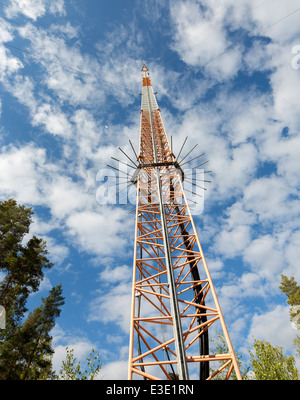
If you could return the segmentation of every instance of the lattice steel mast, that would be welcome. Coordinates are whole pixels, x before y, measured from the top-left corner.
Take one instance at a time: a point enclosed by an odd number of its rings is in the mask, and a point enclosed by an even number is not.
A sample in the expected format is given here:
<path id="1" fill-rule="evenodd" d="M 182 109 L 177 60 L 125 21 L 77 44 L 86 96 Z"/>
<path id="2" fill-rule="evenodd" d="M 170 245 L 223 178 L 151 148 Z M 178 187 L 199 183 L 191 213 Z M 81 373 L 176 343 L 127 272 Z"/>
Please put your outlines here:
<path id="1" fill-rule="evenodd" d="M 201 246 L 183 188 L 183 172 L 179 163 L 172 152 L 163 124 L 147 68 L 143 66 L 143 73 L 140 142 L 138 160 L 138 167 L 132 179 L 137 186 L 137 195 L 131 317 L 129 355 L 129 379 L 133 379 L 133 374 L 141 375 L 146 379 L 192 379 L 195 373 L 194 368 L 195 363 L 200 363 L 200 379 L 210 379 L 222 371 L 226 370 L 225 379 L 228 379 L 234 369 L 238 380 L 241 376 L 236 359 Z M 228 349 L 227 354 L 209 354 L 208 337 L 209 328 L 215 321 L 220 321 Z M 216 369 L 208 368 L 211 361 L 217 362 Z"/>

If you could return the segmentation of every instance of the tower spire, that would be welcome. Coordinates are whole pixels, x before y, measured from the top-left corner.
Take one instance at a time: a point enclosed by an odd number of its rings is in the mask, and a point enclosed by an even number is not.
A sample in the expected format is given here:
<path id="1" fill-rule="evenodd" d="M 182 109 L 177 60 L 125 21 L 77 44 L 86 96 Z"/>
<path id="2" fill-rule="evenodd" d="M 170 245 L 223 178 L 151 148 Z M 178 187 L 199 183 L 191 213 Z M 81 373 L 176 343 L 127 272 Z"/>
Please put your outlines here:
<path id="1" fill-rule="evenodd" d="M 129 355 L 129 380 L 136 374 L 148 379 L 177 379 L 186 380 L 195 374 L 195 364 L 200 365 L 200 379 L 210 379 L 227 368 L 226 380 L 234 369 L 237 377 L 241 377 L 235 356 L 208 268 L 184 191 L 182 170 L 179 163 L 172 153 L 152 86 L 147 67 L 143 65 L 140 140 L 138 160 L 137 194 L 131 316 Z M 221 326 L 228 348 L 228 353 L 210 355 L 209 350 L 208 333 L 218 322 Z M 209 368 L 209 364 L 217 364 L 212 373 Z"/>

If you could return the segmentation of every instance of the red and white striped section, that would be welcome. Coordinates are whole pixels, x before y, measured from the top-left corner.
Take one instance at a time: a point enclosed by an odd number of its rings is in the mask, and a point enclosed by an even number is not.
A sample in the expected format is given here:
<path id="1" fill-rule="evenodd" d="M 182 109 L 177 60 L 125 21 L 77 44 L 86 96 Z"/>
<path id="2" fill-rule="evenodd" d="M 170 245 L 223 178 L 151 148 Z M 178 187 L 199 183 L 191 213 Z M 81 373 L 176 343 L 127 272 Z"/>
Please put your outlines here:
<path id="1" fill-rule="evenodd" d="M 148 71 L 146 66 L 144 66 L 142 70 L 143 72 L 143 78 L 142 95 L 142 99 L 141 110 L 143 111 L 147 111 L 151 112 L 159 110 L 158 109 L 158 107 L 156 99 L 151 82 L 150 80 Z"/>

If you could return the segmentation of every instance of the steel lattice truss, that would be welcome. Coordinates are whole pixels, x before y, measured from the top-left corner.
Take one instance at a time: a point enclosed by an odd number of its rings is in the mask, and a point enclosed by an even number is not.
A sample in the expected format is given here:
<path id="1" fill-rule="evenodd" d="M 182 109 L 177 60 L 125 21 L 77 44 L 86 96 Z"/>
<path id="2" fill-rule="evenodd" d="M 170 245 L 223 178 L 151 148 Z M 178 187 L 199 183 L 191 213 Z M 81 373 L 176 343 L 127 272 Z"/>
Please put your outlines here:
<path id="1" fill-rule="evenodd" d="M 129 354 L 129 379 L 139 376 L 149 379 L 192 379 L 197 364 L 201 379 L 212 379 L 218 374 L 227 380 L 234 369 L 237 377 L 241 378 L 237 363 L 224 320 L 184 191 L 182 171 L 172 151 L 166 134 L 146 67 L 143 67 L 143 85 L 141 119 L 140 146 L 138 159 L 137 196 L 134 263 L 132 301 L 132 311 Z M 208 350 L 208 330 L 214 323 L 219 323 L 224 334 L 228 350 L 227 354 L 210 354 Z"/>

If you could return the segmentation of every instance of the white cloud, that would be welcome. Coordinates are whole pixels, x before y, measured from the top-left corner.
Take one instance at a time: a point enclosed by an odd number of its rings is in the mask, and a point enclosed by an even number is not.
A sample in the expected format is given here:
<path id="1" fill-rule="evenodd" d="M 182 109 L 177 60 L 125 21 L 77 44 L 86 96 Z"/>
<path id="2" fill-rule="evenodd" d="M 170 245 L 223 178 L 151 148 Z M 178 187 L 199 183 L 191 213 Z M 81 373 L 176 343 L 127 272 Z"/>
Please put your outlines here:
<path id="1" fill-rule="evenodd" d="M 268 44 L 268 51 L 272 56 L 272 64 L 274 70 L 270 77 L 270 81 L 272 86 L 274 103 L 274 111 L 275 119 L 282 121 L 282 123 L 288 125 L 293 132 L 298 129 L 300 123 L 300 119 L 298 111 L 298 99 L 296 87 L 298 87 L 300 83 L 300 77 L 299 70 L 292 69 L 292 60 L 293 56 L 291 52 L 294 42 L 289 42 L 283 45 L 275 44 Z"/>
<path id="2" fill-rule="evenodd" d="M 17 98 L 19 102 L 29 108 L 30 111 L 35 111 L 37 103 L 34 94 L 34 84 L 33 80 L 28 77 L 24 77 L 21 75 L 17 75 L 13 81 L 9 81 L 5 82 L 5 88 Z"/>
<path id="3" fill-rule="evenodd" d="M 65 35 L 67 38 L 72 39 L 79 36 L 79 27 L 77 27 L 73 26 L 69 21 L 67 23 L 63 25 L 55 24 L 51 25 L 51 32 L 52 32 Z"/>
<path id="4" fill-rule="evenodd" d="M 77 211 L 88 208 L 93 202 L 92 196 L 85 192 L 83 184 L 78 183 L 74 183 L 69 177 L 56 175 L 48 184 L 45 189 L 46 203 L 50 207 L 52 215 L 58 218 L 64 218 L 69 215 Z"/>
<path id="5" fill-rule="evenodd" d="M 6 21 L 0 17 L 0 81 L 2 81 L 8 76 L 16 72 L 21 68 L 23 68 L 23 64 L 18 58 L 11 56 L 10 52 L 5 46 L 5 42 L 11 41 L 13 39 L 12 32 L 12 28 L 10 24 Z"/>
<path id="6" fill-rule="evenodd" d="M 250 265 L 252 270 L 261 276 L 262 278 L 266 278 L 273 282 L 278 288 L 279 280 L 279 275 L 282 270 L 284 264 L 284 260 L 276 239 L 270 235 L 266 235 L 258 238 L 251 242 L 247 248 L 244 252 L 244 260 Z"/>
<path id="7" fill-rule="evenodd" d="M 265 36 L 272 38 L 273 41 L 282 42 L 286 42 L 298 36 L 299 26 L 298 22 L 299 18 L 298 14 L 291 15 L 285 20 L 282 19 L 289 15 L 300 7 L 300 0 L 292 0 L 283 3 L 279 0 L 274 0 L 271 7 L 267 4 L 262 7 L 253 8 L 253 18 L 257 26 L 256 30 L 256 34 L 262 34 Z"/>
<path id="8" fill-rule="evenodd" d="M 48 8 L 49 12 L 53 14 L 59 13 L 57 14 L 63 15 L 65 11 L 64 10 L 64 0 L 11 0 L 10 4 L 6 7 L 5 11 L 7 18 L 13 18 L 20 13 L 35 21 L 40 17 L 44 16 Z"/>
<path id="9" fill-rule="evenodd" d="M 99 162 L 99 148 L 103 139 L 103 133 L 104 127 L 97 123 L 95 119 L 92 114 L 88 111 L 84 109 L 77 109 L 74 113 L 72 120 L 74 124 L 75 132 L 76 137 L 74 139 L 76 143 L 78 151 L 78 158 L 81 160 L 91 160 Z M 102 156 L 109 158 L 109 151 L 106 156 L 104 149 L 101 147 Z M 111 126 L 110 129 L 114 129 Z M 86 167 L 84 164 L 84 170 Z"/>
<path id="10" fill-rule="evenodd" d="M 296 260 L 300 260 L 300 245 L 299 247 L 300 239 L 300 230 L 290 233 L 288 231 L 288 240 L 283 247 L 285 258 L 286 263 L 282 272 L 285 275 L 289 277 L 293 275 L 295 279 L 300 285 L 300 270 L 298 262 Z"/>
<path id="11" fill-rule="evenodd" d="M 44 277 L 40 284 L 38 293 L 42 291 L 50 291 L 48 290 L 52 289 L 52 285 L 50 279 L 46 276 L 44 276 Z M 37 293 L 33 293 L 33 295 L 35 294 Z"/>
<path id="12" fill-rule="evenodd" d="M 33 25 L 29 23 L 17 29 L 20 35 L 30 41 L 30 45 L 29 52 L 33 54 L 30 56 L 34 62 L 42 66 L 45 73 L 42 82 L 63 102 L 69 105 L 83 105 L 92 107 L 102 105 L 105 99 L 103 86 L 105 78 L 101 75 L 100 64 L 94 56 L 81 51 L 79 40 L 73 47 L 61 37 L 52 33 L 54 27 L 52 26 L 49 31 L 37 28 Z M 55 29 L 59 29 L 58 25 Z"/>
<path id="13" fill-rule="evenodd" d="M 275 92 L 275 108 L 279 116 L 286 116 L 293 111 L 288 107 L 292 101 L 292 110 L 296 104 L 295 79 L 300 79 L 291 76 L 291 58 L 292 40 L 298 40 L 299 30 L 297 14 L 291 15 L 286 19 L 284 17 L 299 9 L 300 5 L 300 0 L 292 0 L 287 4 L 274 0 L 271 8 L 268 1 L 262 2 L 250 2 L 246 0 L 237 2 L 231 0 L 224 2 L 202 0 L 198 1 L 189 0 L 184 2 L 179 0 L 170 3 L 170 13 L 172 25 L 174 30 L 172 48 L 185 63 L 194 67 L 201 67 L 205 70 L 206 80 L 210 78 L 219 81 L 234 77 L 238 71 L 242 69 L 242 62 L 246 61 L 247 68 L 263 70 L 277 68 L 279 60 L 285 61 L 285 68 L 273 74 L 274 87 L 279 96 Z M 241 57 L 246 49 L 241 39 L 239 45 L 234 36 L 230 36 L 228 30 L 233 31 L 243 28 L 252 38 L 256 36 L 265 36 L 272 39 L 271 43 L 266 45 L 262 42 L 255 41 L 252 48 L 248 49 L 243 61 Z"/>
<path id="14" fill-rule="evenodd" d="M 120 327 L 124 333 L 129 334 L 129 327 L 131 316 L 131 295 L 130 284 L 121 282 L 117 285 L 111 287 L 109 291 L 105 289 L 105 293 L 102 293 L 90 303 L 90 310 L 88 318 L 88 321 L 96 321 L 100 322 L 107 324 L 112 323 Z"/>
<path id="15" fill-rule="evenodd" d="M 72 126 L 68 120 L 68 116 L 64 113 L 61 110 L 57 104 L 53 105 L 44 100 L 40 100 L 35 93 L 35 84 L 32 79 L 19 75 L 15 77 L 14 82 L 5 82 L 5 87 L 11 94 L 17 98 L 20 103 L 28 107 L 31 118 L 31 122 L 33 126 L 43 126 L 48 133 L 65 137 L 70 137 L 72 133 Z"/>
<path id="16" fill-rule="evenodd" d="M 224 257 L 233 258 L 241 254 L 250 243 L 251 238 L 249 226 L 245 225 L 239 225 L 228 231 L 223 230 L 219 234 L 215 239 L 214 248 L 216 252 L 221 253 Z"/>
<path id="17" fill-rule="evenodd" d="M 54 238 L 46 236 L 43 236 L 43 239 L 46 240 L 47 244 L 47 249 L 49 252 L 48 259 L 52 262 L 57 266 L 60 266 L 64 261 L 70 253 L 70 249 L 66 246 L 64 245 L 58 244 Z"/>
<path id="18" fill-rule="evenodd" d="M 175 153 L 182 142 L 184 137 L 188 135 L 191 140 L 189 147 L 197 143 L 200 143 L 198 154 L 205 152 L 205 159 L 210 161 L 205 167 L 206 171 L 212 169 L 213 173 L 211 177 L 212 183 L 209 187 L 208 196 L 214 196 L 214 199 L 222 197 L 223 199 L 230 198 L 235 195 L 242 192 L 244 188 L 255 174 L 258 160 L 258 153 L 255 146 L 251 143 L 242 143 L 235 147 L 231 147 L 227 137 L 219 133 L 221 129 L 222 118 L 227 118 L 226 114 L 216 113 L 215 103 L 212 105 L 201 105 L 197 106 L 192 110 L 187 111 L 177 127 L 176 147 Z M 193 165 L 196 166 L 198 160 L 196 160 Z M 188 153 L 186 148 L 185 153 Z"/>
<path id="19" fill-rule="evenodd" d="M 124 339 L 124 336 L 117 335 L 115 336 L 111 334 L 110 334 L 106 336 L 106 341 L 109 342 L 113 343 L 118 344 L 122 343 Z"/>
<path id="20" fill-rule="evenodd" d="M 119 252 L 122 252 L 128 242 L 128 232 L 133 228 L 124 222 L 128 215 L 124 215 L 120 209 L 115 209 L 113 213 L 110 209 L 103 206 L 103 208 L 98 210 L 100 212 L 84 210 L 84 211 L 75 212 L 66 219 L 66 224 L 71 240 L 73 241 L 83 250 L 99 256 L 113 256 L 114 252 L 118 249 Z"/>
<path id="21" fill-rule="evenodd" d="M 259 299 L 257 298 L 266 299 L 270 298 L 269 293 L 270 287 L 263 277 L 259 273 L 249 272 L 244 272 L 241 276 L 237 277 L 227 274 L 227 283 L 224 283 L 220 289 L 218 295 L 222 310 L 227 316 L 229 320 L 233 323 L 236 318 L 241 318 L 239 325 L 242 326 L 245 322 L 244 317 L 247 321 L 247 307 L 245 304 L 245 298 L 248 302 L 252 298 Z"/>
<path id="22" fill-rule="evenodd" d="M 184 61 L 192 65 L 203 64 L 220 54 L 226 47 L 225 37 L 218 27 L 217 23 L 218 21 L 213 19 L 210 13 L 203 10 L 200 5 L 193 1 L 181 2 L 172 2 L 171 12 L 171 16 L 173 20 L 175 28 L 174 43 L 173 48 L 177 51 Z M 205 39 L 211 39 L 208 47 L 205 42 Z"/>
<path id="23" fill-rule="evenodd" d="M 102 376 L 104 380 L 127 380 L 128 378 L 128 360 L 117 360 L 119 361 L 115 361 L 105 364 L 101 370 L 101 378 Z"/>
<path id="24" fill-rule="evenodd" d="M 170 1 L 172 48 L 184 62 L 186 68 L 174 71 L 169 59 L 167 66 L 151 60 L 151 79 L 164 107 L 173 107 L 161 110 L 168 134 L 175 132 L 174 142 L 177 149 L 189 135 L 189 148 L 199 142 L 199 153 L 205 151 L 210 161 L 206 169 L 213 169 L 212 182 L 206 200 L 213 204 L 224 204 L 223 219 L 218 212 L 204 215 L 199 237 L 211 244 L 208 264 L 213 276 L 224 279 L 220 291 L 220 303 L 227 313 L 231 312 L 233 300 L 235 305 L 230 328 L 235 334 L 245 328 L 249 320 L 246 298 L 258 297 L 266 301 L 277 291 L 281 272 L 300 278 L 295 260 L 299 260 L 299 202 L 296 191 L 300 174 L 299 152 L 300 142 L 298 133 L 300 124 L 298 103 L 299 71 L 292 68 L 292 45 L 297 44 L 298 20 L 296 15 L 263 32 L 264 28 L 299 6 L 299 1 L 291 0 L 288 6 L 276 0 L 269 2 L 241 0 L 221 2 L 216 0 L 190 1 Z M 28 118 L 36 133 L 43 128 L 60 147 L 56 164 L 46 158 L 46 150 L 34 145 L 3 148 L 0 163 L 0 190 L 2 197 L 15 196 L 19 202 L 46 206 L 49 211 L 49 220 L 37 220 L 34 232 L 46 236 L 51 257 L 58 263 L 68 256 L 70 249 L 52 236 L 52 229 L 59 228 L 70 244 L 88 253 L 106 267 L 97 276 L 102 286 L 90 306 L 88 320 L 110 324 L 127 333 L 129 329 L 132 270 L 122 262 L 111 268 L 113 258 L 130 256 L 133 249 L 133 223 L 127 213 L 114 207 L 99 206 L 96 202 L 95 169 L 107 163 L 108 154 L 115 156 L 115 138 L 127 153 L 128 139 L 134 137 L 138 143 L 139 114 L 127 107 L 136 100 L 131 91 L 139 92 L 141 85 L 141 49 L 145 39 L 133 21 L 128 26 L 114 25 L 97 46 L 97 58 L 82 45 L 80 28 L 67 23 L 62 26 L 59 22 L 47 28 L 29 23 L 16 29 L 6 22 L 1 23 L 0 39 L 10 42 L 15 34 L 28 43 L 28 51 L 37 54 L 25 54 L 23 63 L 4 47 L 0 45 L 0 75 L 5 89 L 27 108 Z M 64 15 L 64 1 L 18 0 L 6 6 L 6 14 L 10 19 L 21 13 L 34 21 L 48 13 Z M 56 343 L 55 364 L 65 356 L 64 345 L 73 344 L 82 358 L 92 345 L 87 338 L 63 334 Z M 118 361 L 109 362 L 103 370 L 107 379 L 127 379 L 127 364 L 123 354 Z M 264 313 L 254 316 L 250 330 L 262 336 L 271 328 L 264 326 Z M 247 90 L 230 86 L 238 71 L 249 75 Z M 233 30 L 241 28 L 252 37 L 253 43 L 246 53 L 242 39 L 238 41 Z M 256 177 L 257 170 L 264 161 L 274 162 L 273 176 Z M 239 256 L 243 270 L 227 273 L 225 259 Z M 154 7 L 153 13 L 146 18 L 158 23 L 163 5 L 148 1 L 146 7 Z M 266 86 L 253 87 L 250 74 L 265 71 Z M 275 310 L 288 315 L 286 308 L 279 306 L 266 314 L 266 322 L 277 326 Z M 39 71 L 39 83 L 30 72 L 29 63 Z M 272 40 L 268 42 L 252 35 L 259 32 Z M 116 328 L 114 343 L 119 345 L 121 336 Z M 117 101 L 121 107 L 117 116 L 113 108 Z M 217 96 L 213 97 L 215 84 L 220 83 Z M 280 341 L 291 334 L 285 328 Z M 126 122 L 119 118 L 126 109 Z M 286 126 L 289 130 L 285 137 L 281 133 Z M 103 129 L 104 124 L 110 125 L 108 130 Z M 110 100 L 108 109 L 106 101 L 108 95 Z M 77 69 L 86 73 L 78 75 Z"/>
<path id="25" fill-rule="evenodd" d="M 259 314 L 255 313 L 252 319 L 249 331 L 248 338 L 248 342 L 253 342 L 253 338 L 269 341 L 273 346 L 278 346 L 283 347 L 285 351 L 293 351 L 294 347 L 292 341 L 296 335 L 296 331 L 292 327 L 291 323 L 289 319 L 289 307 L 280 305 L 276 305 L 271 308 L 267 312 Z"/>
<path id="26" fill-rule="evenodd" d="M 55 165 L 47 160 L 45 149 L 39 148 L 32 144 L 19 148 L 13 146 L 3 147 L 0 162 L 0 192 L 2 196 L 14 196 L 18 202 L 49 207 L 51 214 L 54 219 L 47 221 L 36 220 L 37 225 L 32 228 L 33 232 L 40 231 L 42 234 L 47 233 L 59 225 L 58 219 L 62 219 L 76 211 L 84 210 L 96 203 L 94 195 L 86 192 L 84 182 L 75 182 L 69 177 L 65 175 L 64 165 Z"/>
<path id="27" fill-rule="evenodd" d="M 243 203 L 241 202 L 236 201 L 233 205 L 227 208 L 225 212 L 226 216 L 226 218 L 224 222 L 229 229 L 232 229 L 237 226 L 242 225 L 247 225 L 251 226 L 251 225 L 256 223 L 256 215 L 252 212 L 246 211 L 243 207 Z"/>
<path id="28" fill-rule="evenodd" d="M 225 28 L 227 24 L 233 30 L 241 28 L 250 28 L 252 25 L 249 20 L 249 11 L 251 7 L 247 1 L 241 1 L 237 2 L 229 1 L 221 3 L 214 1 L 206 1 L 196 2 L 191 0 L 186 2 L 178 1 L 171 3 L 170 13 L 174 31 L 172 49 L 177 52 L 179 56 L 184 62 L 193 66 L 199 66 L 204 67 L 206 73 L 217 81 L 234 77 L 241 65 L 241 56 L 243 47 L 234 45 L 228 35 Z"/>
<path id="29" fill-rule="evenodd" d="M 106 281 L 104 282 L 110 283 L 114 283 L 124 281 L 131 281 L 132 275 L 132 268 L 126 265 L 122 265 L 114 268 L 109 267 L 111 266 L 105 268 L 100 274 L 99 272 L 99 276 L 98 280 L 101 282 Z"/>
<path id="30" fill-rule="evenodd" d="M 206 259 L 210 272 L 210 273 L 213 278 L 213 280 L 216 279 L 223 277 L 225 272 L 224 271 L 224 264 L 222 260 L 220 259 Z"/>
<path id="31" fill-rule="evenodd" d="M 289 276 L 294 276 L 296 280 L 300 280 L 299 268 L 296 261 L 299 253 L 299 248 L 298 243 L 300 232 L 299 230 L 295 231 L 283 230 L 281 232 L 277 232 L 272 235 L 269 234 L 261 236 L 251 242 L 251 243 L 245 250 L 243 254 L 244 261 L 248 263 L 252 271 L 259 275 L 263 280 L 267 279 L 272 288 L 277 290 L 280 283 L 280 273 Z"/>
<path id="32" fill-rule="evenodd" d="M 245 190 L 243 201 L 245 209 L 254 212 L 258 215 L 259 220 L 263 222 L 268 221 L 285 220 L 286 218 L 291 219 L 289 217 L 298 215 L 300 211 L 300 202 L 298 199 L 294 199 L 289 196 L 296 193 L 295 189 L 289 186 L 284 179 L 275 175 L 271 176 L 252 180 L 252 181 Z"/>
<path id="33" fill-rule="evenodd" d="M 45 170 L 46 153 L 44 149 L 35 148 L 32 144 L 19 149 L 13 146 L 2 149 L 0 163 L 0 191 L 3 196 L 7 197 L 14 196 L 18 202 L 33 204 L 39 203 L 41 196 L 40 188 L 43 183 L 43 175 L 42 171 Z"/>
<path id="34" fill-rule="evenodd" d="M 97 82 L 95 77 L 88 75 L 77 73 L 67 68 L 61 68 L 56 65 L 51 66 L 51 62 L 48 68 L 48 73 L 45 78 L 45 82 L 49 89 L 53 91 L 61 100 L 70 104 L 92 106 L 96 104 L 101 104 L 104 100 L 103 92 L 101 90 Z M 71 65 L 71 57 L 65 64 L 66 66 Z M 81 67 L 80 66 L 78 70 L 79 72 Z"/>
<path id="35" fill-rule="evenodd" d="M 0 30 L 0 38 L 1 44 L 4 42 L 11 41 L 13 38 L 12 33 L 13 29 L 11 25 L 9 22 L 2 18 L 0 18 L 1 23 Z"/>
<path id="36" fill-rule="evenodd" d="M 273 123 L 274 117 L 273 118 L 272 102 L 270 98 L 267 94 L 262 94 L 254 88 L 246 92 L 242 91 L 233 94 L 225 93 L 220 95 L 216 105 L 221 110 L 223 121 L 223 129 L 226 133 L 231 144 L 234 146 L 249 142 L 250 139 L 253 142 L 260 138 L 264 130 Z"/>
<path id="37" fill-rule="evenodd" d="M 52 219 L 50 220 L 45 220 L 39 217 L 38 216 L 36 212 L 32 217 L 33 222 L 30 227 L 30 231 L 29 234 L 32 235 L 44 235 L 48 234 L 53 230 L 58 228 L 59 226 L 59 220 Z M 35 212 L 34 206 L 33 208 L 33 212 Z"/>
<path id="38" fill-rule="evenodd" d="M 44 125 L 46 130 L 50 133 L 55 135 L 70 136 L 72 133 L 72 129 L 70 124 L 67 119 L 65 114 L 48 104 L 43 104 L 42 106 L 38 107 L 35 113 L 34 113 L 32 121 L 34 126 L 39 125 Z"/>
<path id="39" fill-rule="evenodd" d="M 62 365 L 62 361 L 66 359 L 66 347 L 74 350 L 74 357 L 76 358 L 77 362 L 80 361 L 82 365 L 93 349 L 94 349 L 96 353 L 100 352 L 100 362 L 101 360 L 101 355 L 105 354 L 97 348 L 97 344 L 91 341 L 81 332 L 77 334 L 70 330 L 65 330 L 57 323 L 51 332 L 53 339 L 53 343 L 54 353 L 52 363 L 54 371 L 58 373 Z"/>

